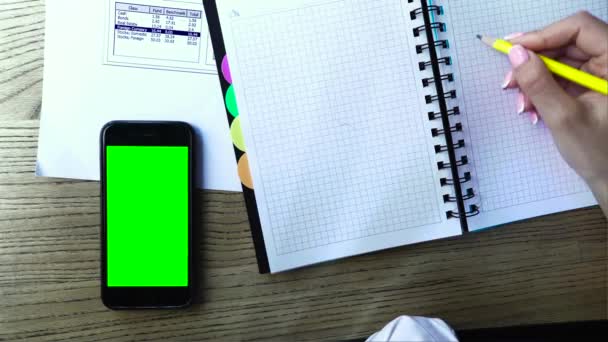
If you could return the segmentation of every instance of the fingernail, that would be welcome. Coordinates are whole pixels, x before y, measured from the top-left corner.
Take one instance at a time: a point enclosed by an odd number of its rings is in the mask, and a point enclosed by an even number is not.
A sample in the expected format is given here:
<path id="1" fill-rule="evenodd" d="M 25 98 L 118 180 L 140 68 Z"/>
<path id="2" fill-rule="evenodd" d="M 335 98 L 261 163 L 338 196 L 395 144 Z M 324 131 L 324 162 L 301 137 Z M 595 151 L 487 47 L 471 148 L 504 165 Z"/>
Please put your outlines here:
<path id="1" fill-rule="evenodd" d="M 517 97 L 517 114 L 521 115 L 522 114 L 524 113 L 525 109 L 525 98 L 523 94 L 521 93 L 519 93 Z"/>
<path id="2" fill-rule="evenodd" d="M 515 38 L 523 36 L 526 33 L 520 32 L 515 32 L 517 33 L 513 33 L 509 34 L 502 39 L 507 40 L 515 39 Z"/>
<path id="3" fill-rule="evenodd" d="M 509 71 L 506 75 L 504 80 L 502 84 L 502 89 L 506 89 L 511 82 L 513 78 L 513 72 L 511 71 Z"/>
<path id="4" fill-rule="evenodd" d="M 514 67 L 518 67 L 528 61 L 530 57 L 527 49 L 520 45 L 514 45 L 511 49 L 509 53 L 509 58 L 511 63 Z"/>
<path id="5" fill-rule="evenodd" d="M 532 125 L 537 125 L 539 121 L 539 116 L 537 112 L 535 111 L 531 111 L 530 114 L 530 119 L 532 123 Z"/>

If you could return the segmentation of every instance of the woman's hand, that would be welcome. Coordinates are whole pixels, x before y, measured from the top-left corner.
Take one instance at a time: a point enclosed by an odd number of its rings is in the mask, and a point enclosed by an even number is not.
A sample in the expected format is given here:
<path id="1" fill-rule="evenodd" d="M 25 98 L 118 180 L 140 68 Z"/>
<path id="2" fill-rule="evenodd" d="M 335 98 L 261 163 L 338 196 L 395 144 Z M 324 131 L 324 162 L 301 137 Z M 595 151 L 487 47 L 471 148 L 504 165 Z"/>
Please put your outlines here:
<path id="1" fill-rule="evenodd" d="M 555 79 L 535 52 L 542 54 L 602 78 L 608 79 L 608 24 L 586 12 L 581 12 L 540 30 L 529 33 L 512 35 L 510 41 L 515 45 L 508 56 L 515 70 L 506 77 L 505 88 L 520 88 L 520 112 L 530 112 L 533 121 L 537 121 L 539 115 L 549 128 L 563 157 L 576 172 L 586 180 L 599 201 L 604 212 L 608 217 L 608 96 L 586 89 L 563 79 Z"/>

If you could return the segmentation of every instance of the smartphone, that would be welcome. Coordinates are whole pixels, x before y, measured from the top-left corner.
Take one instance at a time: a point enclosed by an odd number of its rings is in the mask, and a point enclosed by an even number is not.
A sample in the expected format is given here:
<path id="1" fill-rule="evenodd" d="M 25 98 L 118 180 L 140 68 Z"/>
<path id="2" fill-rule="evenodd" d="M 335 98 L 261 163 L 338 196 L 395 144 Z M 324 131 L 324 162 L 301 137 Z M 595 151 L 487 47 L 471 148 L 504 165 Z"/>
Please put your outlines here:
<path id="1" fill-rule="evenodd" d="M 100 137 L 101 193 L 101 294 L 103 303 L 110 309 L 132 309 L 181 308 L 189 305 L 193 298 L 193 236 L 192 232 L 193 158 L 194 135 L 192 129 L 188 124 L 180 122 L 154 122 L 116 121 L 103 126 Z"/>

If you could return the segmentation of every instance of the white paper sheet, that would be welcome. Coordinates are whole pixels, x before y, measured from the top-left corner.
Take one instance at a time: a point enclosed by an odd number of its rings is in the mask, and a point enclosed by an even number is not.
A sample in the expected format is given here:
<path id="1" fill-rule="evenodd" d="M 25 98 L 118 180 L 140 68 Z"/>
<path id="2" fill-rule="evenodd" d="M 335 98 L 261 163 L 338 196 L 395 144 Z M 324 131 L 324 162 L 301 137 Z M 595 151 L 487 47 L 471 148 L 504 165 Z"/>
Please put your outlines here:
<path id="1" fill-rule="evenodd" d="M 136 0 L 117 5 L 117 0 L 82 1 L 78 0 L 47 0 L 46 5 L 46 31 L 43 103 L 36 174 L 40 176 L 95 180 L 99 179 L 99 131 L 105 123 L 112 120 L 178 120 L 190 123 L 203 142 L 198 147 L 197 163 L 198 167 L 197 186 L 206 189 L 242 191 L 236 170 L 236 163 L 223 100 L 210 45 L 202 1 Z M 142 28 L 153 25 L 161 29 L 170 24 L 175 30 L 198 32 L 200 39 L 195 34 L 155 35 L 147 33 L 140 39 L 141 32 L 132 34 L 121 27 L 123 37 L 117 38 L 117 24 Z M 130 3 L 135 5 L 125 18 L 117 18 L 117 9 L 125 9 Z M 141 6 L 155 6 L 159 15 L 153 16 L 152 10 L 146 14 Z M 180 11 L 189 11 L 186 15 L 180 16 Z"/>

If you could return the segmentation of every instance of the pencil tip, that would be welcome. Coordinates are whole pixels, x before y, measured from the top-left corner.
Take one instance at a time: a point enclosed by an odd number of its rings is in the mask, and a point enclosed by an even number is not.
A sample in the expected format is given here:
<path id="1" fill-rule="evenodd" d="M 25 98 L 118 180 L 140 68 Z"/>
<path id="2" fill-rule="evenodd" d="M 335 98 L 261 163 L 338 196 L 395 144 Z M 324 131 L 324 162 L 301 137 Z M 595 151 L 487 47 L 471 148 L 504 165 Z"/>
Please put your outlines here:
<path id="1" fill-rule="evenodd" d="M 482 36 L 478 34 L 478 35 L 475 36 L 480 40 L 482 40 Z"/>

